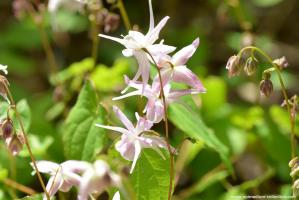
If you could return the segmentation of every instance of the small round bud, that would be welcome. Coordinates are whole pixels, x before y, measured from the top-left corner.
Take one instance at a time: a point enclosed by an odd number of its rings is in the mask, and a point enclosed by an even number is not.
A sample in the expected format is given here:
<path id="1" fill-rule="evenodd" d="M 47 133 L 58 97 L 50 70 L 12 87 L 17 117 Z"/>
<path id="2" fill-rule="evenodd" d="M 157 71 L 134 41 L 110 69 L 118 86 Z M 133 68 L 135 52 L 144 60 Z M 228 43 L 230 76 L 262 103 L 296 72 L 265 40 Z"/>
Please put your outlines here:
<path id="1" fill-rule="evenodd" d="M 14 135 L 11 139 L 9 143 L 8 144 L 8 149 L 13 155 L 14 156 L 15 156 L 21 151 L 23 146 L 18 137 L 16 136 L 18 135 Z"/>
<path id="2" fill-rule="evenodd" d="M 296 165 L 299 164 L 299 158 L 298 157 L 294 157 L 289 163 L 289 167 L 292 168 Z"/>
<path id="3" fill-rule="evenodd" d="M 108 13 L 104 20 L 104 32 L 108 33 L 109 32 L 116 30 L 119 25 L 120 18 L 119 15 L 112 13 Z"/>
<path id="4" fill-rule="evenodd" d="M 226 65 L 226 70 L 227 68 L 229 77 L 233 77 L 234 76 L 239 75 L 241 67 L 240 62 L 240 57 L 238 55 L 234 55 L 230 57 Z"/>
<path id="5" fill-rule="evenodd" d="M 271 80 L 269 79 L 265 79 L 261 81 L 260 84 L 260 92 L 267 97 L 268 97 L 272 94 L 273 90 L 273 84 Z"/>
<path id="6" fill-rule="evenodd" d="M 249 57 L 246 61 L 244 69 L 245 73 L 249 76 L 251 76 L 256 70 L 258 65 L 258 61 L 257 59 L 253 57 Z"/>
<path id="7" fill-rule="evenodd" d="M 6 119 L 3 123 L 1 127 L 2 135 L 5 140 L 9 138 L 13 135 L 14 129 L 12 120 L 8 118 L 9 119 Z"/>
<path id="8" fill-rule="evenodd" d="M 283 68 L 287 68 L 288 66 L 289 65 L 287 60 L 285 56 L 282 57 L 278 59 L 275 59 L 273 62 L 273 64 L 276 64 L 280 69 L 281 71 Z"/>

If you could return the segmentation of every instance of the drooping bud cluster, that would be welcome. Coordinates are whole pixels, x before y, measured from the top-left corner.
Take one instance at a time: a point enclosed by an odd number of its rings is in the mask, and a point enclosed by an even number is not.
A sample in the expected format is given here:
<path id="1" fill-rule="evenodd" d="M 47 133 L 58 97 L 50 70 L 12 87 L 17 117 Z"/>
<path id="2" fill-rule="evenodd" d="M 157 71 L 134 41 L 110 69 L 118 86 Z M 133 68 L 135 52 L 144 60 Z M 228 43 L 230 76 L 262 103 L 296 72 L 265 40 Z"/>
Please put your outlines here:
<path id="1" fill-rule="evenodd" d="M 59 164 L 49 161 L 37 161 L 36 165 L 39 172 L 48 174 L 51 176 L 48 182 L 46 187 L 48 194 L 52 197 L 59 191 L 66 192 L 70 191 L 72 187 L 78 187 L 78 200 L 88 200 L 89 195 L 94 194 L 100 194 L 104 191 L 109 187 L 113 186 L 114 187 L 121 188 L 121 177 L 111 170 L 109 166 L 105 161 L 101 160 L 97 160 L 92 164 L 84 161 L 70 160 Z M 114 199 L 117 200 L 118 193 L 117 192 Z M 48 198 L 44 195 L 44 200 Z M 33 168 L 33 164 L 31 163 L 31 164 Z"/>
<path id="2" fill-rule="evenodd" d="M 18 154 L 22 149 L 23 145 L 23 141 L 22 141 L 20 136 L 17 136 L 20 134 L 15 133 L 13 122 L 10 118 L 7 118 L 0 122 L 0 129 L 1 127 L 0 134 L 1 138 L 3 139 L 8 149 L 14 156 Z"/>
<path id="3" fill-rule="evenodd" d="M 182 96 L 186 95 L 202 93 L 206 91 L 198 77 L 186 66 L 187 61 L 191 58 L 199 45 L 199 38 L 197 38 L 189 45 L 172 55 L 168 55 L 174 51 L 176 47 L 171 46 L 164 44 L 164 39 L 159 43 L 155 43 L 159 38 L 160 31 L 165 25 L 169 18 L 168 16 L 164 17 L 155 27 L 151 0 L 149 0 L 150 22 L 149 29 L 146 34 L 133 30 L 129 31 L 128 35 L 121 38 L 113 37 L 101 34 L 98 36 L 115 41 L 126 47 L 122 52 L 124 56 L 129 57 L 134 56 L 139 64 L 135 77 L 131 80 L 125 75 L 125 82 L 128 86 L 121 92 L 121 96 L 112 99 L 117 100 L 137 95 L 142 96 L 147 98 L 147 103 L 143 111 L 144 116 L 140 116 L 136 113 L 137 124 L 134 126 L 121 110 L 115 106 L 113 108 L 115 113 L 126 128 L 109 126 L 97 124 L 98 127 L 108 129 L 122 133 L 121 140 L 116 143 L 115 148 L 125 159 L 133 162 L 130 173 L 132 173 L 143 148 L 151 148 L 155 150 L 164 158 L 163 154 L 159 148 L 167 149 L 176 154 L 176 150 L 168 145 L 164 139 L 158 135 L 151 135 L 147 134 L 155 123 L 161 122 L 166 116 L 164 115 L 168 105 L 176 101 Z M 187 85 L 187 89 L 173 89 L 171 83 L 175 82 Z M 157 69 L 158 74 L 150 81 L 150 69 L 152 64 Z M 129 88 L 135 89 L 127 93 Z"/>
<path id="4" fill-rule="evenodd" d="M 228 60 L 227 65 L 226 63 L 226 68 L 228 71 L 228 76 L 231 77 L 236 76 L 240 74 L 242 68 L 243 68 L 245 73 L 249 76 L 253 75 L 257 69 L 258 67 L 258 61 L 254 55 L 254 53 L 255 47 L 250 47 L 246 48 L 246 47 L 243 49 L 236 55 L 231 56 Z M 268 97 L 272 94 L 273 90 L 273 84 L 270 78 L 271 78 L 271 72 L 275 70 L 281 70 L 287 67 L 288 63 L 284 55 L 283 57 L 275 60 L 271 63 L 274 67 L 264 70 L 263 74 L 263 78 L 260 83 L 259 88 L 260 86 L 260 93 L 265 96 Z M 250 49 L 251 50 L 251 54 L 247 59 L 245 63 L 243 62 L 244 58 L 242 57 L 244 54 L 244 50 L 248 50 Z"/>

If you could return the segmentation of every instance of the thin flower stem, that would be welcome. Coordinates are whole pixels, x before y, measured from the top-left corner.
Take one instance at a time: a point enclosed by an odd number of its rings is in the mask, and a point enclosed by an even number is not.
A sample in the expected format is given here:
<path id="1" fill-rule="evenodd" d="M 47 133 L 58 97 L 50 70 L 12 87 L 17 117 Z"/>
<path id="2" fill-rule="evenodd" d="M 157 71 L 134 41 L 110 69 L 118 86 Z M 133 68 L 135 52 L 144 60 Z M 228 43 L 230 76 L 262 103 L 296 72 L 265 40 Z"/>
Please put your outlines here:
<path id="1" fill-rule="evenodd" d="M 47 191 L 44 183 L 40 173 L 37 167 L 36 162 L 31 149 L 30 145 L 28 141 L 27 134 L 26 136 L 25 131 L 22 119 L 21 118 L 20 114 L 17 109 L 15 102 L 9 89 L 5 84 L 6 95 L 7 93 L 10 103 L 10 104 L 14 111 L 16 115 L 16 117 L 19 123 L 21 130 L 21 131 L 23 135 L 25 144 L 28 150 L 31 160 L 33 164 L 34 169 L 36 172 L 40 183 L 43 189 L 48 200 L 50 200 L 50 197 Z"/>
<path id="2" fill-rule="evenodd" d="M 146 49 L 143 50 L 150 56 L 153 61 L 158 73 L 160 84 L 160 90 L 164 107 L 164 116 L 165 128 L 165 132 L 166 138 L 165 138 L 170 158 L 170 181 L 168 196 L 168 200 L 171 200 L 172 198 L 172 192 L 174 173 L 174 158 L 173 153 L 170 146 L 169 137 L 169 131 L 167 113 L 167 107 L 164 90 L 163 87 L 163 83 L 161 74 L 160 69 L 157 64 L 150 52 Z"/>
<path id="3" fill-rule="evenodd" d="M 43 47 L 44 50 L 49 64 L 50 66 L 50 70 L 52 74 L 56 73 L 58 70 L 57 64 L 56 61 L 53 50 L 50 44 L 44 25 L 42 21 L 43 21 L 44 16 L 41 17 L 40 22 L 35 21 L 38 17 L 37 13 L 34 9 L 33 5 L 29 2 L 28 11 L 32 19 L 35 23 L 37 26 L 39 32 Z"/>
<path id="4" fill-rule="evenodd" d="M 121 16 L 122 16 L 125 26 L 127 30 L 127 31 L 131 30 L 131 24 L 127 13 L 122 0 L 118 0 L 117 7 L 119 8 Z"/>
<path id="5" fill-rule="evenodd" d="M 15 181 L 8 178 L 5 178 L 3 181 L 4 184 L 8 186 L 16 189 L 29 195 L 33 195 L 37 193 L 36 191 L 31 188 L 28 187 L 19 183 L 15 182 Z"/>
<path id="6" fill-rule="evenodd" d="M 244 48 L 237 54 L 240 56 L 241 56 L 243 52 L 250 49 L 258 52 L 267 59 L 267 61 L 271 63 L 271 64 L 276 70 L 281 87 L 282 92 L 284 99 L 286 103 L 287 110 L 289 114 L 290 120 L 290 124 L 291 132 L 290 136 L 291 144 L 291 155 L 292 159 L 296 157 L 296 146 L 295 125 L 292 115 L 291 106 L 289 102 L 289 100 L 286 89 L 281 73 L 280 68 L 279 69 L 278 65 L 274 64 L 273 61 L 270 56 L 267 55 L 264 51 L 259 48 L 253 46 L 249 46 Z M 295 180 L 293 177 L 293 184 Z"/>
<path id="7" fill-rule="evenodd" d="M 96 20 L 96 12 L 98 11 L 95 11 L 91 16 L 91 20 L 90 18 L 91 24 L 91 32 L 92 42 L 92 46 L 91 55 L 94 62 L 94 66 L 96 65 L 98 54 L 98 50 L 99 40 L 100 38 L 98 36 L 99 32 L 99 28 Z"/>

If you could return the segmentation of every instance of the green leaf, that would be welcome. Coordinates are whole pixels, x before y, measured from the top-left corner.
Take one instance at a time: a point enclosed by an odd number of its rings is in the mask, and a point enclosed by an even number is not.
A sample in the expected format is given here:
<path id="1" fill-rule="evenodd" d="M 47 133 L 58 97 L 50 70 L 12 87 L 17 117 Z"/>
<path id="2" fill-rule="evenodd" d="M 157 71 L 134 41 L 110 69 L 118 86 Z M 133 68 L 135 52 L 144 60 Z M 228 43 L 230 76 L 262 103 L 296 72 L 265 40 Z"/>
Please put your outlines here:
<path id="1" fill-rule="evenodd" d="M 51 77 L 51 83 L 55 85 L 66 81 L 74 77 L 82 76 L 83 78 L 84 73 L 92 69 L 94 65 L 94 62 L 92 58 L 86 58 L 81 61 L 73 63 L 70 66 L 63 70 Z"/>
<path id="2" fill-rule="evenodd" d="M 193 137 L 199 140 L 201 140 L 209 147 L 213 149 L 218 152 L 221 158 L 226 165 L 232 174 L 233 171 L 231 163 L 229 159 L 229 151 L 227 147 L 216 137 L 212 130 L 207 127 L 202 120 L 199 114 L 193 111 L 188 109 L 184 106 L 179 104 L 172 104 L 169 108 L 169 115 L 170 121 L 186 134 L 191 137 Z"/>
<path id="3" fill-rule="evenodd" d="M 163 153 L 165 160 L 156 152 L 150 149 L 144 149 L 141 154 L 140 158 L 139 158 L 132 175 L 131 180 L 135 189 L 136 199 L 141 200 L 163 200 L 167 199 L 168 195 L 169 185 L 169 156 L 167 152 L 163 150 Z"/>
<path id="4" fill-rule="evenodd" d="M 101 105 L 97 103 L 97 97 L 95 92 L 92 86 L 90 81 L 87 81 L 81 91 L 75 105 L 70 112 L 66 120 L 63 130 L 63 140 L 64 144 L 65 152 L 67 159 L 73 159 L 91 161 L 95 158 L 96 154 L 101 151 L 106 140 L 106 133 L 104 129 L 99 128 L 94 125 L 97 123 L 102 124 L 106 124 L 106 114 L 105 110 Z"/>
<path id="5" fill-rule="evenodd" d="M 253 0 L 254 4 L 257 6 L 264 7 L 268 7 L 273 6 L 277 4 L 282 2 L 284 0 Z"/>
<path id="6" fill-rule="evenodd" d="M 91 80 L 93 80 L 97 89 L 103 91 L 110 91 L 119 87 L 123 85 L 123 75 L 127 73 L 129 68 L 130 63 L 128 59 L 121 58 L 116 60 L 114 65 L 111 67 L 106 67 L 108 66 L 102 64 L 97 66 L 91 75 Z M 111 76 L 112 77 L 114 78 L 112 80 Z"/>

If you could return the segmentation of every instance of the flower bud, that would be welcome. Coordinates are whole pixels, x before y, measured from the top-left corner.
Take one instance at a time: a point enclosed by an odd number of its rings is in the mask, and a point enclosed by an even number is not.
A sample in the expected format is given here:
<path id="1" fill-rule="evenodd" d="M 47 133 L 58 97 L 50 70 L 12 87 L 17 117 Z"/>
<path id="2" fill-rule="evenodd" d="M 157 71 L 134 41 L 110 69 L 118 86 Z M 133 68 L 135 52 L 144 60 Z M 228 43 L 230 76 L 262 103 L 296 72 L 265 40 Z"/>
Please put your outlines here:
<path id="1" fill-rule="evenodd" d="M 120 18 L 119 15 L 112 13 L 108 13 L 104 20 L 104 32 L 108 33 L 109 32 L 116 30 L 119 25 Z"/>
<path id="2" fill-rule="evenodd" d="M 21 151 L 23 146 L 18 137 L 16 136 L 18 135 L 13 135 L 13 136 L 8 144 L 8 149 L 13 155 L 14 156 L 15 156 Z"/>
<path id="3" fill-rule="evenodd" d="M 234 55 L 230 57 L 226 65 L 226 69 L 228 70 L 229 77 L 232 77 L 238 75 L 240 72 L 241 67 L 240 64 L 240 57 L 236 55 Z"/>
<path id="4" fill-rule="evenodd" d="M 253 57 L 249 57 L 246 61 L 244 69 L 245 73 L 249 76 L 250 76 L 256 71 L 258 63 L 258 60 L 257 59 Z"/>
<path id="5" fill-rule="evenodd" d="M 281 70 L 284 68 L 288 67 L 289 63 L 288 65 L 288 61 L 287 61 L 285 56 L 282 57 L 278 59 L 275 59 L 273 62 L 273 64 L 276 64 L 280 69 Z"/>
<path id="6" fill-rule="evenodd" d="M 5 140 L 6 140 L 11 137 L 12 137 L 14 130 L 13 123 L 11 119 L 7 118 L 3 123 L 1 127 L 2 135 Z"/>
<path id="7" fill-rule="evenodd" d="M 261 81 L 260 84 L 260 92 L 267 97 L 268 97 L 272 94 L 273 90 L 273 84 L 271 80 L 269 79 L 265 79 Z"/>
<path id="8" fill-rule="evenodd" d="M 289 163 L 289 167 L 292 168 L 296 165 L 298 165 L 299 163 L 299 158 L 298 157 L 294 157 Z"/>

